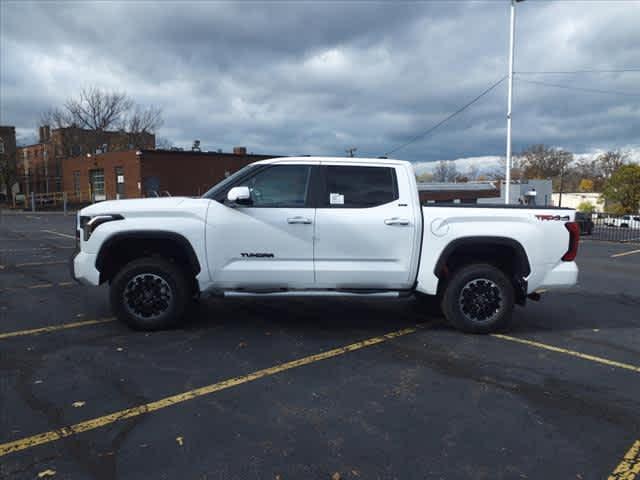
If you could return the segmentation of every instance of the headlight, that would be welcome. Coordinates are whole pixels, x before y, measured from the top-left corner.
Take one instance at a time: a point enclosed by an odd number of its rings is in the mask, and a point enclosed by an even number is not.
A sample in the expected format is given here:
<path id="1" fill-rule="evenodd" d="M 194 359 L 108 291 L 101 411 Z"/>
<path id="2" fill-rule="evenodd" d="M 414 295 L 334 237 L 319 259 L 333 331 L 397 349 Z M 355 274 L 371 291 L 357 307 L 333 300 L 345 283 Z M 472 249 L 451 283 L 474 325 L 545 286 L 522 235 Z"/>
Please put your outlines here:
<path id="1" fill-rule="evenodd" d="M 84 241 L 87 241 L 95 230 L 97 228 L 101 225 L 108 222 L 118 220 L 123 220 L 124 216 L 117 214 L 107 214 L 103 215 L 99 215 L 92 217 L 80 216 L 80 227 L 83 231 L 84 235 Z"/>

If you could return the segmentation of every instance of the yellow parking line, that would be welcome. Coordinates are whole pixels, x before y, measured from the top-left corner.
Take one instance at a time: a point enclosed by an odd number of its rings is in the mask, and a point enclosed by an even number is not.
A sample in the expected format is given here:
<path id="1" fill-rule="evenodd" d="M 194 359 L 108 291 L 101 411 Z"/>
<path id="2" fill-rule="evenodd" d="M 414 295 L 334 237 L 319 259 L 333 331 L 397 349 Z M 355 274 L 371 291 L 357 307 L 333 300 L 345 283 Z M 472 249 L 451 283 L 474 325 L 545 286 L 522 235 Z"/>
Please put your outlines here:
<path id="1" fill-rule="evenodd" d="M 611 258 L 621 257 L 638 253 L 640 253 L 640 249 L 636 249 L 638 250 L 634 250 L 611 255 Z"/>
<path id="2" fill-rule="evenodd" d="M 608 478 L 608 480 L 633 480 L 640 477 L 640 440 L 636 440 L 633 444 L 620 463 Z"/>
<path id="3" fill-rule="evenodd" d="M 320 353 L 284 363 L 245 375 L 233 378 L 160 399 L 155 401 L 119 411 L 72 425 L 5 443 L 0 445 L 0 456 L 24 450 L 118 422 L 172 406 L 203 396 L 250 382 L 282 372 L 365 348 L 374 345 L 399 337 L 416 332 L 417 328 L 407 328 Z"/>
<path id="4" fill-rule="evenodd" d="M 67 238 L 70 238 L 75 240 L 76 237 L 72 235 L 66 234 L 51 230 L 41 230 L 44 232 L 60 236 Z"/>
<path id="5" fill-rule="evenodd" d="M 632 371 L 640 374 L 640 366 L 636 366 L 600 357 L 582 353 L 577 351 L 562 348 L 542 343 L 524 339 L 501 334 L 492 334 L 493 337 L 527 345 L 551 351 L 565 354 L 602 364 Z"/>
<path id="6" fill-rule="evenodd" d="M 15 331 L 12 332 L 0 333 L 0 340 L 10 338 L 22 336 L 26 336 L 52 332 L 69 329 L 112 322 L 116 320 L 113 318 L 107 318 L 103 319 L 99 319 L 68 323 L 32 329 Z"/>

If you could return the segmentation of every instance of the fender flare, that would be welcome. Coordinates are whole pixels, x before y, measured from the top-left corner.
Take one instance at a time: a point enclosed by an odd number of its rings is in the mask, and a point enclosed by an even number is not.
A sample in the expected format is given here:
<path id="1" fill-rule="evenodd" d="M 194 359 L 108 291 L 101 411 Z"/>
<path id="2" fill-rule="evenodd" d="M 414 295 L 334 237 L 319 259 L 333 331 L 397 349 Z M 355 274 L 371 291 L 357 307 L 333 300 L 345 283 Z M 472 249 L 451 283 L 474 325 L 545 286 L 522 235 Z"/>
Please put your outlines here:
<path id="1" fill-rule="evenodd" d="M 528 276 L 532 270 L 525 250 L 521 243 L 514 239 L 505 237 L 485 236 L 472 236 L 470 237 L 464 237 L 453 240 L 444 248 L 434 268 L 434 274 L 440 279 L 440 273 L 447 262 L 452 253 L 457 249 L 464 246 L 489 245 L 506 246 L 512 248 L 515 252 L 517 264 L 516 267 L 518 272 L 524 277 Z"/>
<path id="2" fill-rule="evenodd" d="M 102 243 L 95 262 L 95 266 L 98 271 L 103 271 L 104 263 L 110 249 L 116 244 L 120 242 L 132 239 L 139 240 L 158 240 L 169 240 L 178 244 L 182 250 L 186 253 L 189 266 L 191 267 L 196 276 L 201 270 L 201 265 L 191 243 L 182 235 L 171 231 L 161 231 L 155 230 L 151 231 L 145 230 L 132 230 L 134 231 L 119 232 L 110 236 Z"/>

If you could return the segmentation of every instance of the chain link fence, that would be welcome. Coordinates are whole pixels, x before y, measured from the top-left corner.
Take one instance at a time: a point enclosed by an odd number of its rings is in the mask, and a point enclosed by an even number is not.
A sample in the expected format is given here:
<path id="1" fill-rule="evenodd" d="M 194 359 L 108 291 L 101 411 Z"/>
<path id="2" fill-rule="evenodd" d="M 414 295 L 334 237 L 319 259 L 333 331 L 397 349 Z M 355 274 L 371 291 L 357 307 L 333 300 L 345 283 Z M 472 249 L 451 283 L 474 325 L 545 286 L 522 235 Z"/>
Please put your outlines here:
<path id="1" fill-rule="evenodd" d="M 620 215 L 598 214 L 590 218 L 586 215 L 579 214 L 576 219 L 581 225 L 581 229 L 582 235 L 593 240 L 636 243 L 640 243 L 640 215 Z"/>

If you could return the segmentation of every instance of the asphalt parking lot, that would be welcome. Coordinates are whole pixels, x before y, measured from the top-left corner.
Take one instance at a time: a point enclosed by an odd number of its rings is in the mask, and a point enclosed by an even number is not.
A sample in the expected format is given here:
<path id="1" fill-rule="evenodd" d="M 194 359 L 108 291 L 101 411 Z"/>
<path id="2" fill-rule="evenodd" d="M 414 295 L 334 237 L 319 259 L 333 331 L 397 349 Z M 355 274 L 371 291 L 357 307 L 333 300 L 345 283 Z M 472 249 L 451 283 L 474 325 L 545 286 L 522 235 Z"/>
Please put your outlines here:
<path id="1" fill-rule="evenodd" d="M 0 216 L 0 478 L 121 479 L 377 479 L 640 479 L 640 245 L 584 241 L 579 254 L 580 284 L 567 292 L 552 292 L 516 311 L 513 326 L 504 336 L 465 336 L 448 328 L 437 314 L 420 311 L 413 300 L 331 299 L 203 299 L 180 329 L 155 333 L 134 333 L 111 318 L 106 288 L 85 288 L 71 282 L 66 263 L 73 249 L 73 216 L 38 214 Z"/>

